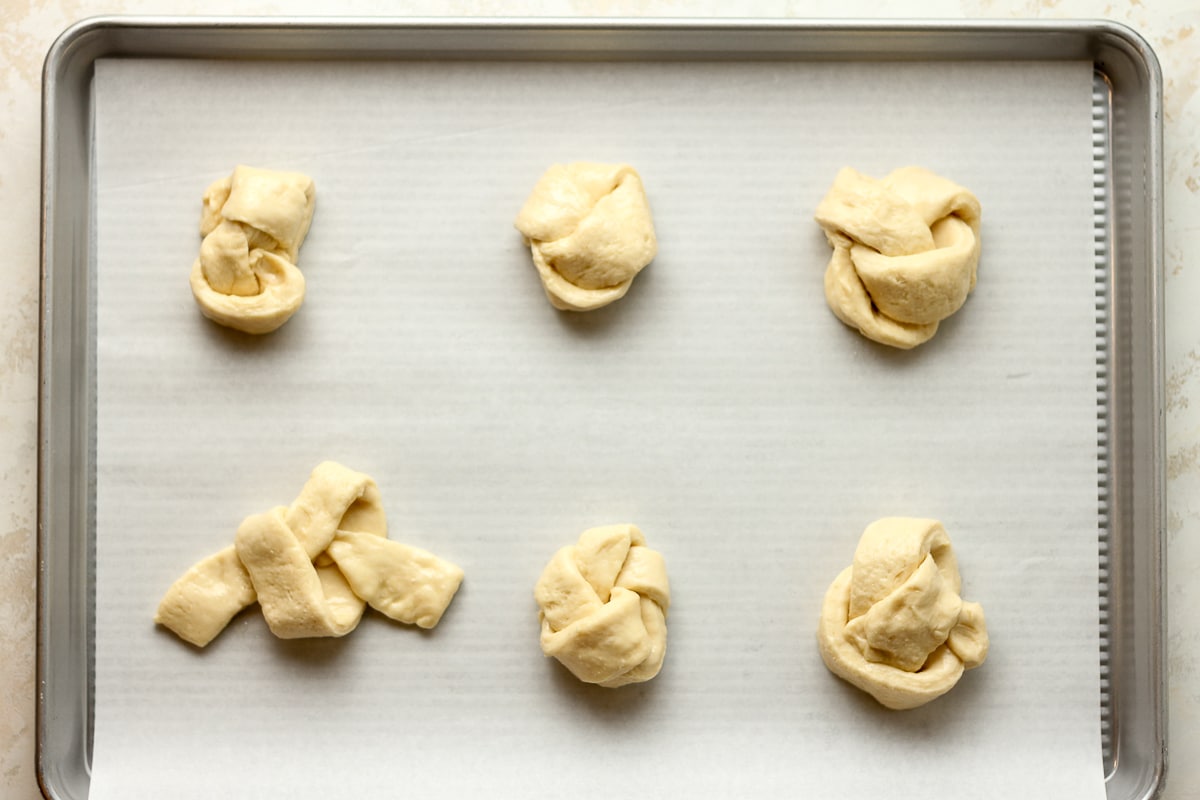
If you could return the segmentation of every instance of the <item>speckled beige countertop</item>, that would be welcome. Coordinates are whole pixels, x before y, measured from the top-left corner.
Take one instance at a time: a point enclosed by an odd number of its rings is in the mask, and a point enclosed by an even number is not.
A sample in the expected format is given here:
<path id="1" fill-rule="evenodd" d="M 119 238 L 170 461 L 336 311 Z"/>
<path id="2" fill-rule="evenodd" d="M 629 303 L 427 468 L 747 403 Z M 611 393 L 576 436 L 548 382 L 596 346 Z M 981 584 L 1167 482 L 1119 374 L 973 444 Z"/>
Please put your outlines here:
<path id="1" fill-rule="evenodd" d="M 859 17 L 971 17 L 1107 18 L 1131 25 L 1150 41 L 1162 64 L 1165 86 L 1167 452 L 1170 753 L 1168 800 L 1200 799 L 1200 399 L 1193 403 L 1191 393 L 1200 389 L 1200 315 L 1191 310 L 1200 300 L 1200 141 L 1200 4 L 1193 0 L 791 0 L 676 2 L 669 0 L 531 0 L 506 2 L 345 0 L 336 6 L 316 0 L 215 0 L 179 2 L 144 0 L 0 0 L 0 234 L 0 472 L 0 799 L 29 800 L 40 797 L 34 766 L 35 541 L 40 103 L 40 75 L 43 58 L 55 37 L 73 21 L 99 14 L 199 14 L 493 15 Z"/>

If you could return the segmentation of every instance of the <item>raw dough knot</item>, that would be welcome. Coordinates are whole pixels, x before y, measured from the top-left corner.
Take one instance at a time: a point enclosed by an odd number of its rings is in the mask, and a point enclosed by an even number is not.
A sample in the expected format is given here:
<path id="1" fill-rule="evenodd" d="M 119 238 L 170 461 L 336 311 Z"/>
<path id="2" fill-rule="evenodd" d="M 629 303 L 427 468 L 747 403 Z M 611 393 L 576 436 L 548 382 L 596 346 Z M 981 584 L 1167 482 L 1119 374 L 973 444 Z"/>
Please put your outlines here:
<path id="1" fill-rule="evenodd" d="M 818 631 L 820 650 L 827 667 L 838 676 L 874 696 L 881 704 L 894 709 L 915 708 L 951 690 L 964 671 L 983 664 L 988 650 L 988 637 L 982 607 L 960 599 L 961 581 L 951 543 L 941 523 L 932 519 L 886 518 L 872 523 L 863 533 L 855 553 L 853 565 L 839 575 L 826 593 Z"/>
<path id="2" fill-rule="evenodd" d="M 386 522 L 377 485 L 370 477 L 333 462 L 324 462 L 317 467 L 292 505 L 247 517 L 239 526 L 235 539 L 236 554 L 246 569 L 271 632 L 281 638 L 341 636 L 355 629 L 366 607 L 327 552 L 341 528 L 377 537 L 386 537 Z"/>
<path id="3" fill-rule="evenodd" d="M 842 169 L 814 214 L 834 251 L 824 277 L 825 298 L 836 316 L 871 340 L 897 348 L 910 349 L 931 339 L 941 321 L 958 311 L 975 285 L 980 249 L 980 203 L 974 195 L 962 187 L 917 166 L 896 170 L 880 181 L 848 168 Z"/>
<path id="4" fill-rule="evenodd" d="M 378 486 L 371 477 L 334 462 L 324 462 L 316 467 L 293 504 L 247 517 L 238 528 L 234 544 L 197 563 L 169 588 L 154 619 L 187 641 L 202 648 L 224 629 L 233 616 L 257 599 L 272 633 L 281 638 L 343 636 L 357 626 L 367 604 L 394 620 L 427 628 L 435 627 L 463 581 L 462 569 L 424 550 L 386 539 L 387 525 Z"/>
<path id="5" fill-rule="evenodd" d="M 544 653 L 557 659 L 580 680 L 611 688 L 649 680 L 659 673 L 665 653 L 666 639 L 665 617 L 669 606 L 669 586 L 664 561 L 660 553 L 647 547 L 642 533 L 635 525 L 623 524 L 589 529 L 581 535 L 577 544 L 561 548 L 546 566 L 534 589 L 541 623 L 541 645 Z"/>
<path id="6" fill-rule="evenodd" d="M 589 311 L 623 298 L 636 275 L 656 256 L 657 244 L 651 214 L 640 176 L 630 165 L 579 162 L 552 166 L 542 175 L 514 223 L 530 247 L 534 263 L 549 301 L 560 310 Z"/>
<path id="7" fill-rule="evenodd" d="M 294 263 L 311 223 L 315 201 L 314 181 L 302 174 L 237 166 L 232 175 L 215 182 L 204 193 L 200 232 L 204 238 L 190 277 L 192 292 L 204 315 L 219 324 L 253 334 L 269 333 L 282 325 L 303 303 L 306 281 Z"/>

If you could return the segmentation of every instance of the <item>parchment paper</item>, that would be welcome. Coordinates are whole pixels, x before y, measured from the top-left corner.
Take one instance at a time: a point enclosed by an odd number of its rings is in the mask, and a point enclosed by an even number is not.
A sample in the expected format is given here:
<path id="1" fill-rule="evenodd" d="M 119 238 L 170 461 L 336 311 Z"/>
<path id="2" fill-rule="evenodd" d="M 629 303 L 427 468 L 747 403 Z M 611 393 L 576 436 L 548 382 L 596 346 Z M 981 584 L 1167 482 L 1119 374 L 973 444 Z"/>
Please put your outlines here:
<path id="1" fill-rule="evenodd" d="M 957 797 L 1103 797 L 1099 732 L 1096 349 L 1089 63 L 985 64 L 338 64 L 104 60 L 95 73 L 98 346 L 95 739 L 93 798 L 332 797 L 924 797 L 945 790 Z M 427 548 L 463 566 L 466 582 L 437 630 L 424 634 L 371 613 L 345 640 L 277 641 L 254 609 L 200 652 L 151 624 L 161 594 L 194 561 L 229 544 L 242 517 L 292 500 L 315 464 L 336 459 L 379 480 L 394 539 Z M 879 176 L 907 163 L 929 167 L 976 191 L 985 211 L 978 289 L 931 343 L 905 354 L 872 344 L 834 319 L 821 293 L 828 248 L 811 214 L 841 165 Z M 957 549 L 966 597 L 985 606 L 992 654 L 948 695 L 917 711 L 889 712 L 827 672 L 814 635 L 822 597 L 870 521 L 891 514 L 943 520 Z M 591 525 L 635 521 L 667 559 L 673 590 L 666 668 L 652 683 L 615 691 L 583 686 L 539 652 L 532 584 L 553 552 Z M 309 285 L 304 308 L 276 334 L 252 339 L 202 319 L 188 290 L 203 188 L 239 163 L 308 172 L 317 182 L 317 215 L 299 260 Z M 655 216 L 661 253 L 619 304 L 584 316 L 550 308 L 511 220 L 548 164 L 576 159 L 631 162 L 642 173 Z"/>

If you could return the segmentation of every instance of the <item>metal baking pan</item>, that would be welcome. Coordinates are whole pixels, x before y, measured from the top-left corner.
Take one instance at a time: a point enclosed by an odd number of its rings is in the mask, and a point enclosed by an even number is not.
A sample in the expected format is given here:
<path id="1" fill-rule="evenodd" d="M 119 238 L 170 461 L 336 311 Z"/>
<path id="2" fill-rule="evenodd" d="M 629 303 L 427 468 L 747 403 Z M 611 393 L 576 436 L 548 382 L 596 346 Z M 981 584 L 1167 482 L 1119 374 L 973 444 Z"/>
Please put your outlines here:
<path id="1" fill-rule="evenodd" d="M 48 53 L 43 78 L 41 328 L 39 413 L 38 777 L 47 798 L 82 798 L 88 795 L 92 739 L 92 702 L 95 476 L 94 193 L 89 190 L 92 160 L 90 88 L 95 60 L 104 57 L 405 60 L 424 59 L 811 61 L 1091 60 L 1095 66 L 1095 163 L 1098 318 L 1104 321 L 1097 361 L 1106 401 L 1100 405 L 1101 499 L 1099 536 L 1103 753 L 1108 796 L 1114 800 L 1154 797 L 1163 787 L 1165 768 L 1164 552 L 1162 272 L 1161 75 L 1154 55 L 1138 34 L 1111 22 L 888 22 L 721 20 L 437 20 L 96 18 L 67 29 Z"/>

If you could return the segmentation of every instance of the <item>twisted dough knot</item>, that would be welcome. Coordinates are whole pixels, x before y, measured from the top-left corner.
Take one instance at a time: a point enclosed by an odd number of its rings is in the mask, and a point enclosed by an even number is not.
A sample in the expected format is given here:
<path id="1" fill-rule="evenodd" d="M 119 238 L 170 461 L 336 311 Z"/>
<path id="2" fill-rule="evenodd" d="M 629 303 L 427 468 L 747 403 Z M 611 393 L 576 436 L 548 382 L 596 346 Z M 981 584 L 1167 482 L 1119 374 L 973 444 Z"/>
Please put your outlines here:
<path id="1" fill-rule="evenodd" d="M 974 195 L 962 187 L 917 166 L 897 169 L 879 182 L 850 168 L 842 168 L 815 215 L 834 251 L 823 280 L 827 302 L 836 316 L 871 340 L 897 348 L 910 349 L 931 339 L 941 321 L 958 311 L 975 285 L 980 249 L 980 203 Z"/>
<path id="2" fill-rule="evenodd" d="M 377 485 L 370 477 L 331 461 L 318 464 L 293 504 L 249 517 L 238 527 L 235 544 L 197 563 L 172 585 L 161 602 L 154 620 L 200 648 L 217 636 L 237 613 L 257 600 L 272 632 L 280 638 L 342 636 L 356 628 L 367 604 L 395 620 L 428 628 L 435 627 L 462 582 L 462 569 L 425 551 L 386 539 L 387 523 Z"/>
<path id="3" fill-rule="evenodd" d="M 326 549 L 331 548 L 343 524 L 357 536 L 386 537 L 386 523 L 379 492 L 373 478 L 328 461 L 316 468 L 292 506 L 277 507 L 268 512 L 247 517 L 238 528 L 235 539 L 236 554 L 246 569 L 270 630 L 280 638 L 341 636 L 353 630 L 361 619 L 365 604 Z"/>
<path id="4" fill-rule="evenodd" d="M 624 524 L 588 529 L 580 537 L 577 544 L 560 549 L 545 568 L 535 587 L 541 625 L 541 645 L 545 655 L 554 657 L 582 681 L 611 688 L 649 680 L 659 673 L 665 655 L 666 637 L 665 617 L 669 606 L 669 587 L 663 556 L 647 547 L 641 531 L 634 525 Z"/>
<path id="5" fill-rule="evenodd" d="M 920 706 L 951 690 L 964 671 L 983 664 L 988 650 L 988 638 L 982 606 L 960 599 L 961 580 L 950 541 L 940 522 L 928 519 L 886 518 L 872 523 L 864 532 L 857 547 L 853 563 L 836 578 L 826 593 L 818 630 L 821 655 L 827 667 L 838 676 L 865 691 L 889 709 L 907 709 Z"/>
<path id="6" fill-rule="evenodd" d="M 657 244 L 651 214 L 639 174 L 630 166 L 580 162 L 552 166 L 542 175 L 514 223 L 531 249 L 532 258 L 550 303 L 560 310 L 585 311 L 599 308 L 624 297 L 636 275 L 656 256 Z"/>
<path id="7" fill-rule="evenodd" d="M 306 280 L 294 263 L 311 223 L 315 201 L 315 186 L 310 178 L 302 174 L 238 166 L 232 175 L 215 182 L 204 193 L 200 232 L 204 238 L 190 277 L 192 292 L 204 315 L 219 324 L 253 334 L 269 333 L 281 326 L 302 305 Z"/>

